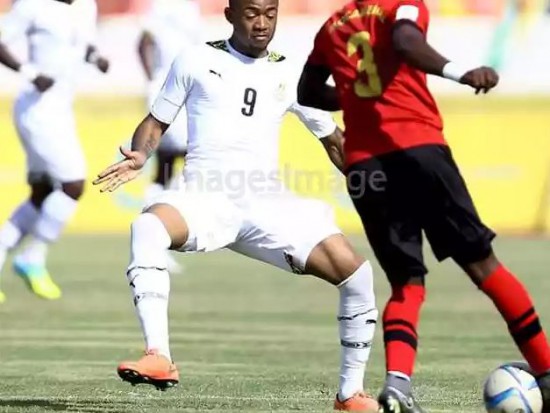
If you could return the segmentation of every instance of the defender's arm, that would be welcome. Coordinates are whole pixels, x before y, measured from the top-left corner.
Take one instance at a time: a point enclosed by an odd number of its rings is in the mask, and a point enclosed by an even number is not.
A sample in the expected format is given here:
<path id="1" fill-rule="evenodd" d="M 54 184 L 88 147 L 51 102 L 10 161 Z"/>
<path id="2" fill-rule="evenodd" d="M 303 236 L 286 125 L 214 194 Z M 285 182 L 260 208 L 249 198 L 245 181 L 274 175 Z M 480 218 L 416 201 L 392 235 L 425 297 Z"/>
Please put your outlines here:
<path id="1" fill-rule="evenodd" d="M 288 110 L 297 115 L 300 120 L 312 134 L 319 138 L 331 161 L 339 170 L 343 171 L 344 166 L 343 143 L 343 134 L 334 121 L 331 115 L 327 112 L 303 106 L 295 102 Z"/>
<path id="2" fill-rule="evenodd" d="M 398 7 L 395 13 L 395 19 L 392 38 L 394 48 L 404 61 L 411 66 L 426 73 L 450 79 L 460 83 L 468 85 L 475 89 L 477 94 L 482 91 L 486 93 L 497 85 L 500 78 L 494 69 L 487 67 L 481 67 L 470 70 L 451 62 L 431 47 L 426 38 L 426 34 L 428 22 L 428 12 L 424 3 L 413 2 L 415 4 L 403 4 Z"/>
<path id="3" fill-rule="evenodd" d="M 338 95 L 336 88 L 327 84 L 327 81 L 330 76 L 330 70 L 324 66 L 307 63 L 305 64 L 298 86 L 298 104 L 311 107 L 326 111 L 332 112 L 341 110 L 341 106 L 339 102 Z"/>
<path id="4" fill-rule="evenodd" d="M 324 147 L 327 153 L 330 160 L 336 167 L 339 170 L 343 173 L 345 164 L 344 149 L 344 144 L 345 140 L 344 137 L 343 132 L 338 126 L 331 135 L 320 139 L 320 141 Z"/>

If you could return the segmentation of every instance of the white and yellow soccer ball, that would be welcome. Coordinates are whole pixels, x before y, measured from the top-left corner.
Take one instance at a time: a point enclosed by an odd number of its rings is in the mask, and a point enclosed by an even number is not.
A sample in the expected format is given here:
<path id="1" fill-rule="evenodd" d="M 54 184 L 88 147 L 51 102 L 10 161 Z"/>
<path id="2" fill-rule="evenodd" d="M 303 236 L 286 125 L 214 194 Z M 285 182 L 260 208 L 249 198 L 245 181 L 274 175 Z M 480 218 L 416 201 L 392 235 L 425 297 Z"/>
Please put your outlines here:
<path id="1" fill-rule="evenodd" d="M 486 409 L 489 413 L 541 413 L 543 404 L 542 395 L 536 380 L 534 376 L 527 371 L 512 364 L 505 364 L 492 371 L 487 378 L 484 385 L 484 401 Z"/>

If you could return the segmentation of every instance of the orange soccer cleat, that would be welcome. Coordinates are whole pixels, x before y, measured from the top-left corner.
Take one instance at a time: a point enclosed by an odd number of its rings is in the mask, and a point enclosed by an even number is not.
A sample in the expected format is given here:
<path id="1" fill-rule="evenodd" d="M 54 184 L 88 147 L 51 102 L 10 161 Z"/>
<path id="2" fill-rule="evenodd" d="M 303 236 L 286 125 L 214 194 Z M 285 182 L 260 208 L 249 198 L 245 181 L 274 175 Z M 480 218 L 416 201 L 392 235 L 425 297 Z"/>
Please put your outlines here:
<path id="1" fill-rule="evenodd" d="M 157 350 L 150 350 L 138 362 L 122 362 L 117 369 L 118 374 L 122 380 L 128 382 L 134 386 L 138 384 L 148 384 L 152 385 L 158 389 L 164 391 L 179 384 L 179 373 L 175 365 L 169 359 L 164 356 L 159 354 Z"/>
<path id="2" fill-rule="evenodd" d="M 358 392 L 353 396 L 345 401 L 341 401 L 336 397 L 334 405 L 334 410 L 341 411 L 353 412 L 362 413 L 378 413 L 379 409 L 379 403 L 372 397 L 368 396 L 363 392 Z"/>

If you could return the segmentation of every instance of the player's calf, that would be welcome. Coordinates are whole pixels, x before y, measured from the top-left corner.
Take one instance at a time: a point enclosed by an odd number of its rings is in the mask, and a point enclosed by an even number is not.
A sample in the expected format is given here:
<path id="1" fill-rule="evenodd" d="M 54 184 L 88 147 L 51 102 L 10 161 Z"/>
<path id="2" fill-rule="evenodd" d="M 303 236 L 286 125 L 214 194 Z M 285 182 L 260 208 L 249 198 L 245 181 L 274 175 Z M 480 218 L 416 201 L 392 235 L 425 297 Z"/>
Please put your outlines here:
<path id="1" fill-rule="evenodd" d="M 41 201 L 40 196 L 46 194 L 49 188 L 48 184 L 42 185 L 33 185 L 33 204 L 40 203 L 39 211 L 34 223 L 29 232 L 31 239 L 22 251 L 14 258 L 14 270 L 22 278 L 33 293 L 42 298 L 53 300 L 61 298 L 61 291 L 48 273 L 46 264 L 49 245 L 57 241 L 68 223 L 76 211 L 79 198 L 83 190 L 83 180 L 63 184 L 61 190 L 54 190 Z"/>
<path id="2" fill-rule="evenodd" d="M 156 351 L 170 360 L 170 354 L 168 336 L 168 303 L 170 288 L 170 277 L 167 271 L 166 252 L 170 246 L 172 241 L 162 222 L 156 215 L 149 213 L 143 213 L 133 223 L 131 229 L 131 258 L 127 274 L 129 285 L 131 289 L 136 310 L 144 335 L 146 346 L 146 351 Z"/>
<path id="3" fill-rule="evenodd" d="M 378 406 L 377 402 L 371 398 L 364 396 L 363 390 L 366 365 L 370 355 L 378 314 L 375 301 L 372 268 L 370 264 L 359 257 L 345 238 L 341 235 L 333 235 L 317 246 L 309 256 L 305 271 L 328 281 L 337 286 L 340 296 L 338 317 L 341 346 L 341 357 L 340 380 L 339 388 L 334 407 L 343 410 L 349 410 L 367 412 L 376 411 Z"/>
<path id="4" fill-rule="evenodd" d="M 550 372 L 550 347 L 545 333 L 542 328 L 539 318 L 530 295 L 521 281 L 498 261 L 494 254 L 490 253 L 486 259 L 471 264 L 461 265 L 468 274 L 485 294 L 491 299 L 506 322 L 510 333 L 517 346 L 536 375 L 544 375 Z M 546 391 L 547 401 L 546 405 L 550 411 L 550 391 Z"/>
<path id="5" fill-rule="evenodd" d="M 152 385 L 162 390 L 175 385 L 178 380 L 177 370 L 172 363 L 169 344 L 168 311 L 170 288 L 170 276 L 167 270 L 166 253 L 170 247 L 184 241 L 185 235 L 180 232 L 186 228 L 183 222 L 172 222 L 178 219 L 179 213 L 173 208 L 167 205 L 156 205 L 138 217 L 133 223 L 131 229 L 131 258 L 127 274 L 128 280 L 145 341 L 146 351 L 146 356 L 137 362 L 126 362 L 121 364 L 118 369 L 119 376 L 124 380 L 134 384 L 144 383 Z"/>
<path id="6" fill-rule="evenodd" d="M 78 201 L 82 196 L 84 192 L 85 185 L 85 181 L 73 181 L 75 182 L 71 182 L 63 183 L 61 187 L 64 194 L 76 201 Z"/>

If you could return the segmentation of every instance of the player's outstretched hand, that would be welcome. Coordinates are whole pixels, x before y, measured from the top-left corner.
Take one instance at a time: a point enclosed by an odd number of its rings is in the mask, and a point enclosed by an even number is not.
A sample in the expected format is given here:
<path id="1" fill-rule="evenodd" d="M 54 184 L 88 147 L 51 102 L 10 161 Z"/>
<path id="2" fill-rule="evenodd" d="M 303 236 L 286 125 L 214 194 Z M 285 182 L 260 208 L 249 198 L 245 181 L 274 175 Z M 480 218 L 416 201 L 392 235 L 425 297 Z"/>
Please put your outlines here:
<path id="1" fill-rule="evenodd" d="M 103 73 L 107 73 L 108 72 L 110 67 L 110 63 L 109 60 L 103 57 L 99 57 L 97 60 L 96 65 L 98 69 L 99 70 Z"/>
<path id="2" fill-rule="evenodd" d="M 96 180 L 92 181 L 94 185 L 103 185 L 100 192 L 113 192 L 122 185 L 136 178 L 145 164 L 147 159 L 145 155 L 141 152 L 128 150 L 121 147 L 120 150 L 125 159 L 124 159 L 109 167 L 99 174 Z"/>
<path id="3" fill-rule="evenodd" d="M 482 92 L 486 94 L 492 89 L 497 86 L 499 80 L 499 76 L 497 72 L 492 68 L 483 66 L 470 71 L 463 76 L 461 83 L 468 85 L 475 89 L 477 94 Z"/>
<path id="4" fill-rule="evenodd" d="M 51 78 L 47 76 L 43 75 L 38 75 L 32 82 L 39 92 L 43 93 L 48 90 L 54 85 L 55 81 Z"/>

